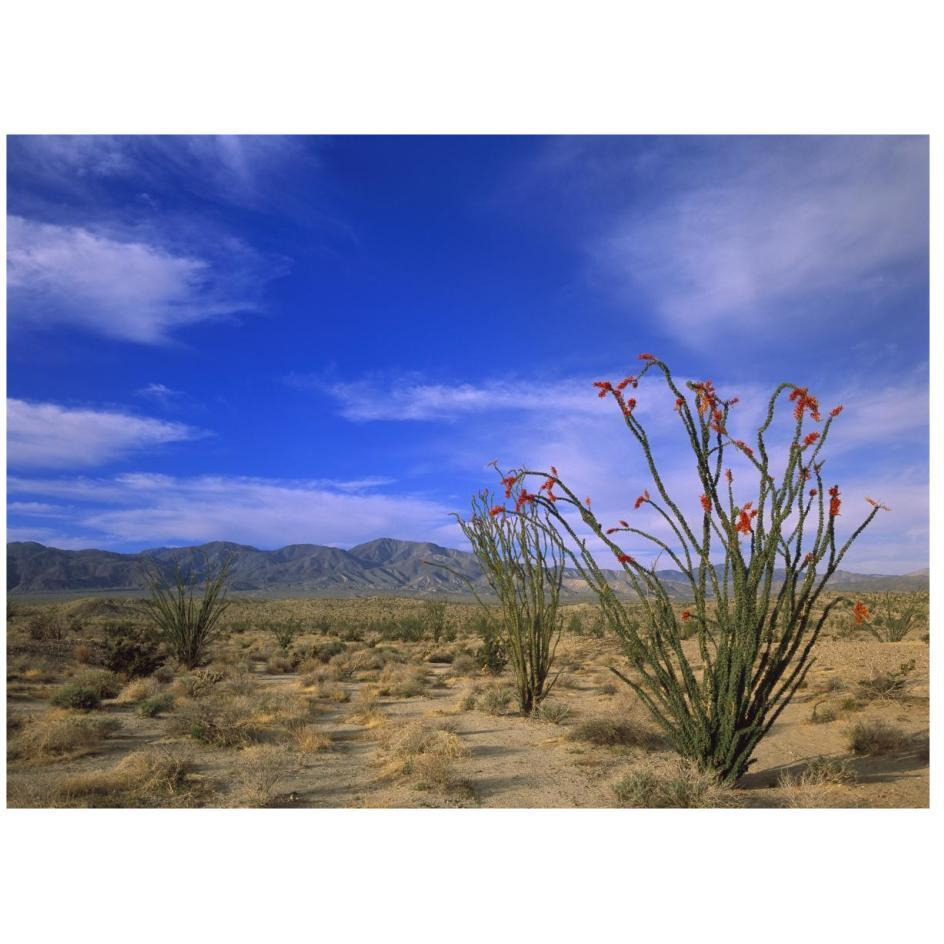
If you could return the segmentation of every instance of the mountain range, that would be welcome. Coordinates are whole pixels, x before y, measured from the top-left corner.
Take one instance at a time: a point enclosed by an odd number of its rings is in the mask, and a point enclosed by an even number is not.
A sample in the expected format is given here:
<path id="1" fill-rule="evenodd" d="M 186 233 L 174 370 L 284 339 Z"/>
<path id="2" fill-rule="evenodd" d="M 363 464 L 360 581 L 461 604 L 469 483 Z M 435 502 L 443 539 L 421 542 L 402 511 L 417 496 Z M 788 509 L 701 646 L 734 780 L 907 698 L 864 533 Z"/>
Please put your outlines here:
<path id="1" fill-rule="evenodd" d="M 231 561 L 231 590 L 270 596 L 306 596 L 469 594 L 468 579 L 482 594 L 488 590 L 481 570 L 473 554 L 428 543 L 381 538 L 345 550 L 312 544 L 291 545 L 275 550 L 262 550 L 246 545 L 219 541 L 192 547 L 151 549 L 129 554 L 98 550 L 63 550 L 32 542 L 9 542 L 7 553 L 7 590 L 14 595 L 37 594 L 139 592 L 146 588 L 145 574 L 148 566 L 156 567 L 165 577 L 171 577 L 178 565 L 185 569 L 193 567 L 199 578 L 204 568 L 216 568 L 228 557 Z M 864 591 L 929 589 L 928 569 L 901 576 L 870 575 L 837 571 L 830 584 L 831 588 Z M 686 597 L 686 585 L 680 572 L 668 570 L 657 572 L 673 596 Z M 566 594 L 576 596 L 587 592 L 581 578 L 570 572 L 565 579 Z M 615 588 L 628 587 L 622 572 L 608 572 Z M 458 576 L 437 565 L 445 565 L 462 577 Z"/>

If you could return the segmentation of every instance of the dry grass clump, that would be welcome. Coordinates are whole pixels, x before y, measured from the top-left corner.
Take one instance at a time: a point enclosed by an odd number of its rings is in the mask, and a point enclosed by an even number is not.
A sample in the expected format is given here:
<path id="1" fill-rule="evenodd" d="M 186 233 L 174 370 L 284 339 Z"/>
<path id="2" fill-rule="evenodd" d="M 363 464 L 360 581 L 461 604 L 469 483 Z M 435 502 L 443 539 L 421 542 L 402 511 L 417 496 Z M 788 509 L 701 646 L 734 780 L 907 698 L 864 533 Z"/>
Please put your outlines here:
<path id="1" fill-rule="evenodd" d="M 335 682 L 331 681 L 324 681 L 310 682 L 306 685 L 307 679 L 302 679 L 302 686 L 310 693 L 311 697 L 325 700 L 339 704 L 348 702 L 350 699 L 350 694 L 349 690 Z"/>
<path id="2" fill-rule="evenodd" d="M 253 717 L 254 706 L 251 700 L 242 697 L 232 698 L 215 696 L 184 702 L 170 722 L 171 733 L 188 735 L 201 742 L 220 747 L 245 747 L 266 737 L 264 729 Z"/>
<path id="3" fill-rule="evenodd" d="M 40 763 L 56 760 L 70 759 L 92 753 L 99 749 L 106 738 L 122 726 L 118 719 L 78 717 L 66 710 L 52 709 L 28 720 L 24 720 L 8 743 L 8 758 L 13 761 Z"/>
<path id="4" fill-rule="evenodd" d="M 836 802 L 842 799 L 841 791 L 836 789 L 856 782 L 855 773 L 847 759 L 841 759 L 820 757 L 806 764 L 798 773 L 783 773 L 779 780 L 779 786 L 783 792 L 785 806 L 792 808 L 820 808 L 851 805 L 848 803 Z"/>
<path id="5" fill-rule="evenodd" d="M 291 769 L 292 763 L 290 758 L 283 749 L 268 745 L 258 745 L 241 752 L 239 765 L 235 772 L 234 788 L 229 797 L 229 805 L 238 807 L 259 808 L 273 805 L 277 798 L 276 788 L 280 782 L 284 781 Z"/>
<path id="6" fill-rule="evenodd" d="M 331 750 L 334 746 L 331 736 L 318 729 L 314 724 L 307 724 L 290 730 L 291 742 L 296 749 L 303 753 L 315 753 L 321 751 Z"/>
<path id="7" fill-rule="evenodd" d="M 599 717 L 586 720 L 574 726 L 567 735 L 574 740 L 584 741 L 597 746 L 614 747 L 618 746 L 635 747 L 653 747 L 661 745 L 661 739 L 651 731 L 632 721 L 605 717 Z"/>
<path id="8" fill-rule="evenodd" d="M 206 669 L 195 671 L 176 679 L 173 690 L 176 695 L 191 699 L 199 699 L 210 695 L 218 685 L 224 681 L 226 677 L 222 671 Z"/>
<path id="9" fill-rule="evenodd" d="M 873 672 L 868 678 L 860 680 L 858 687 L 859 696 L 866 700 L 889 699 L 900 698 L 906 694 L 911 675 L 915 668 L 915 659 L 901 664 L 898 669 L 892 672 Z"/>
<path id="10" fill-rule="evenodd" d="M 375 728 L 385 723 L 386 717 L 379 709 L 378 702 L 379 694 L 375 688 L 365 686 L 358 691 L 351 704 L 351 710 L 347 717 L 347 721 L 369 728 Z"/>
<path id="11" fill-rule="evenodd" d="M 453 761 L 467 754 L 467 749 L 449 722 L 418 720 L 399 728 L 389 728 L 381 742 L 381 747 L 388 760 L 384 768 L 385 776 L 405 776 L 411 778 L 419 789 L 434 789 L 446 791 L 461 789 L 468 790 L 468 785 L 456 777 Z"/>
<path id="12" fill-rule="evenodd" d="M 377 691 L 381 696 L 413 697 L 424 693 L 427 687 L 428 680 L 425 672 L 421 668 L 392 665 L 387 665 L 382 672 L 377 683 Z"/>
<path id="13" fill-rule="evenodd" d="M 493 715 L 502 715 L 507 714 L 515 710 L 513 706 L 516 698 L 515 691 L 509 686 L 495 683 L 484 686 L 475 686 L 466 693 L 460 702 L 460 709 L 465 710 L 477 709 Z"/>
<path id="14" fill-rule="evenodd" d="M 571 716 L 571 708 L 562 702 L 554 701 L 545 701 L 534 711 L 532 716 L 536 719 L 558 725 L 562 724 Z"/>
<path id="15" fill-rule="evenodd" d="M 912 739 L 902 730 L 877 719 L 864 719 L 854 724 L 847 732 L 848 743 L 851 750 L 858 755 L 876 755 L 896 752 L 908 749 L 911 745 Z"/>
<path id="16" fill-rule="evenodd" d="M 480 667 L 473 656 L 467 653 L 460 653 L 453 658 L 451 664 L 451 672 L 456 675 L 470 675 L 480 672 Z"/>
<path id="17" fill-rule="evenodd" d="M 152 677 L 132 679 L 121 691 L 115 700 L 119 703 L 125 704 L 127 703 L 136 704 L 157 695 L 161 690 L 161 684 Z"/>
<path id="18" fill-rule="evenodd" d="M 193 777 L 194 765 L 189 755 L 159 747 L 129 753 L 111 769 L 85 772 L 60 779 L 54 789 L 55 805 L 109 807 L 157 807 L 193 805 L 203 793 L 203 781 Z"/>
<path id="19" fill-rule="evenodd" d="M 645 764 L 633 768 L 614 785 L 618 806 L 632 808 L 708 808 L 731 807 L 740 805 L 736 796 L 730 788 L 722 786 L 712 774 L 700 771 L 694 763 L 678 756 L 670 759 L 650 760 Z"/>

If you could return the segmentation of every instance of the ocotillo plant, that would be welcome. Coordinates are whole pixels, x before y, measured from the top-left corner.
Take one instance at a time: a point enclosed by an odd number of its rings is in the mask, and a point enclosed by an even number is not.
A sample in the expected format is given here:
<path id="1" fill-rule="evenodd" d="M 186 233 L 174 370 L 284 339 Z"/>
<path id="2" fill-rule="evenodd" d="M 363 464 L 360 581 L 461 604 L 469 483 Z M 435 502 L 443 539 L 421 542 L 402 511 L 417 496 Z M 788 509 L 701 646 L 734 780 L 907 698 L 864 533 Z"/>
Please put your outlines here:
<path id="1" fill-rule="evenodd" d="M 168 583 L 154 566 L 145 571 L 149 594 L 143 605 L 146 613 L 156 626 L 158 634 L 181 664 L 189 669 L 197 667 L 205 660 L 208 646 L 219 630 L 219 621 L 229 603 L 224 597 L 231 561 L 226 559 L 217 569 L 207 568 L 201 595 L 196 596 L 197 580 L 194 566 L 186 575 L 176 564 L 173 583 Z"/>
<path id="2" fill-rule="evenodd" d="M 556 682 L 550 675 L 562 627 L 559 611 L 559 601 L 566 559 L 564 548 L 555 530 L 548 525 L 543 514 L 530 502 L 517 501 L 515 510 L 506 511 L 487 490 L 472 498 L 470 519 L 456 518 L 483 569 L 487 582 L 498 599 L 500 612 L 499 635 L 514 671 L 519 704 L 524 713 L 537 708 Z M 481 603 L 489 621 L 494 618 L 490 608 L 482 601 L 472 584 L 462 574 L 445 567 L 467 582 Z M 518 498 L 520 494 L 508 488 L 505 495 Z"/>
<path id="3" fill-rule="evenodd" d="M 822 421 L 818 401 L 806 388 L 782 382 L 771 395 L 754 446 L 732 438 L 727 431 L 729 411 L 737 399 L 721 400 L 711 381 L 677 384 L 664 361 L 644 353 L 641 373 L 616 383 L 596 382 L 599 397 L 613 396 L 645 460 L 656 496 L 643 491 L 634 507 L 650 506 L 667 526 L 665 539 L 621 520 L 616 527 L 604 527 L 584 501 L 562 482 L 556 471 L 521 470 L 505 480 L 521 490 L 517 501 L 544 509 L 565 540 L 570 559 L 597 596 L 609 627 L 617 632 L 634 673 L 614 671 L 639 696 L 676 750 L 730 784 L 746 771 L 756 747 L 802 683 L 811 664 L 814 644 L 833 607 L 849 601 L 839 596 L 819 606 L 824 587 L 855 540 L 883 506 L 875 502 L 865 520 L 841 543 L 837 531 L 842 500 L 838 484 L 824 492 L 821 455 L 839 405 Z M 689 520 L 669 491 L 654 458 L 648 433 L 636 415 L 636 399 L 625 394 L 627 386 L 634 391 L 649 371 L 661 375 L 692 453 L 693 467 L 701 488 L 699 521 Z M 693 602 L 678 615 L 654 565 L 645 567 L 615 542 L 620 532 L 648 542 L 673 562 L 688 583 Z M 620 564 L 639 604 L 629 607 L 615 592 L 576 523 L 564 511 L 576 508 L 582 522 Z M 793 429 L 782 473 L 774 474 L 765 438 L 782 397 L 793 407 Z M 732 449 L 745 458 L 752 481 L 737 483 L 725 460 Z M 534 475 L 544 480 L 535 494 L 529 494 L 523 485 Z M 853 610 L 857 623 L 868 618 L 867 608 L 858 602 Z M 694 652 L 683 649 L 683 639 L 694 639 Z M 822 424 L 821 429 L 806 432 L 808 420 Z"/>

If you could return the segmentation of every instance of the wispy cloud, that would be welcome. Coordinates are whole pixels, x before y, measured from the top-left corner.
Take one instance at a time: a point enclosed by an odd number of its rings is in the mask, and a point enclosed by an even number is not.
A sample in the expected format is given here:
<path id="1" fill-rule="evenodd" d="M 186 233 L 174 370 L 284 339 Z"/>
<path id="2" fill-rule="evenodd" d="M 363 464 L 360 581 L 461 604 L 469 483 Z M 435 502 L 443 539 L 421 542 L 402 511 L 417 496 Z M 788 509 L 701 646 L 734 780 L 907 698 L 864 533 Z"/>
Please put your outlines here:
<path id="1" fill-rule="evenodd" d="M 156 383 L 152 382 L 137 390 L 136 395 L 140 397 L 153 400 L 165 406 L 179 399 L 185 395 L 181 391 L 173 389 L 161 383 Z"/>
<path id="2" fill-rule="evenodd" d="M 71 408 L 51 403 L 39 403 L 11 398 L 7 403 L 9 464 L 13 467 L 54 468 L 77 468 L 101 465 L 141 449 L 198 438 L 206 434 L 184 424 L 164 421 L 113 411 Z"/>
<path id="3" fill-rule="evenodd" d="M 113 238 L 82 227 L 37 222 L 12 215 L 8 222 L 8 289 L 11 326 L 46 327 L 67 324 L 113 338 L 148 344 L 163 343 L 176 327 L 257 309 L 253 294 L 240 277 L 227 281 L 225 268 L 205 258 L 178 253 L 148 242 Z M 245 261 L 247 268 L 259 268 L 254 252 L 232 240 L 224 250 L 230 265 Z"/>
<path id="4" fill-rule="evenodd" d="M 60 479 L 12 478 L 9 485 L 12 493 L 68 500 L 74 507 L 71 524 L 104 547 L 202 542 L 223 539 L 267 547 L 296 543 L 313 543 L 348 546 L 380 536 L 432 540 L 457 544 L 455 527 L 450 522 L 448 507 L 423 496 L 394 495 L 375 490 L 387 480 L 377 477 L 354 482 L 295 481 L 223 476 L 178 477 L 139 474 L 102 479 Z M 47 529 L 32 530 L 20 524 L 16 531 L 21 540 L 41 540 Z"/>
<path id="5" fill-rule="evenodd" d="M 171 185 L 200 197 L 269 211 L 284 204 L 278 197 L 294 179 L 309 179 L 318 168 L 318 139 L 268 135 L 166 135 L 150 136 L 54 135 L 46 136 L 16 136 L 11 139 L 11 153 L 16 156 L 18 172 L 67 192 L 90 189 L 101 181 L 132 180 L 139 190 L 160 192 Z"/>
<path id="6" fill-rule="evenodd" d="M 327 381 L 314 375 L 290 374 L 285 381 L 296 389 L 322 392 L 336 400 L 342 417 L 357 422 L 384 421 L 453 421 L 475 414 L 498 412 L 543 412 L 564 411 L 570 413 L 599 414 L 598 403 L 587 393 L 592 390 L 588 381 L 565 378 L 555 380 L 508 377 L 475 383 L 438 383 L 425 380 L 420 374 L 377 375 L 348 382 Z"/>
<path id="7" fill-rule="evenodd" d="M 722 325 L 726 335 L 749 330 L 753 341 L 780 335 L 786 328 L 777 306 L 790 303 L 790 330 L 798 330 L 822 315 L 822 298 L 842 295 L 865 301 L 897 291 L 900 266 L 925 266 L 928 243 L 928 144 L 923 138 L 836 138 L 769 141 L 763 149 L 748 147 L 742 158 L 713 164 L 703 158 L 674 161 L 672 175 L 649 206 L 617 214 L 606 229 L 587 246 L 597 271 L 614 282 L 647 294 L 672 334 L 694 347 L 706 347 Z"/>

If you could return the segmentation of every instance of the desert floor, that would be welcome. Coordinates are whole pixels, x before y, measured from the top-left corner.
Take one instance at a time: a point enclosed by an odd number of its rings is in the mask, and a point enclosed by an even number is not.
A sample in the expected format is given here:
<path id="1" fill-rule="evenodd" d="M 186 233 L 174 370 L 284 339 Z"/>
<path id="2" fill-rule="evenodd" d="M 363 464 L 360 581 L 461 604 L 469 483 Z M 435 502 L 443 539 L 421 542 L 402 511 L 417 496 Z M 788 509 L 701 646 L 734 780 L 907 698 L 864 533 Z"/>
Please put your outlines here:
<path id="1" fill-rule="evenodd" d="M 449 604 L 447 641 L 385 639 L 400 614 L 417 612 L 412 600 L 238 601 L 206 668 L 188 672 L 165 667 L 147 678 L 130 680 L 107 673 L 98 665 L 102 628 L 133 613 L 133 602 L 84 599 L 55 605 L 18 604 L 8 628 L 8 806 L 62 806 L 471 807 L 608 807 L 639 804 L 616 788 L 629 775 L 679 778 L 673 757 L 635 696 L 607 667 L 626 665 L 616 639 L 565 630 L 556 655 L 561 674 L 540 716 L 524 717 L 515 709 L 510 668 L 491 676 L 475 665 L 478 639 L 470 629 L 474 606 Z M 926 621 L 901 642 L 887 643 L 845 625 L 819 641 L 807 681 L 758 748 L 751 770 L 734 789 L 711 792 L 688 791 L 685 801 L 658 804 L 758 807 L 924 807 L 928 805 L 928 646 Z M 68 681 L 101 684 L 102 702 L 90 711 L 51 707 L 50 700 Z M 297 619 L 298 634 L 289 647 L 277 646 L 270 626 Z M 52 613 L 62 622 L 53 639 L 36 638 L 36 616 Z M 849 737 L 857 723 L 874 732 L 882 735 L 856 754 Z"/>

